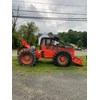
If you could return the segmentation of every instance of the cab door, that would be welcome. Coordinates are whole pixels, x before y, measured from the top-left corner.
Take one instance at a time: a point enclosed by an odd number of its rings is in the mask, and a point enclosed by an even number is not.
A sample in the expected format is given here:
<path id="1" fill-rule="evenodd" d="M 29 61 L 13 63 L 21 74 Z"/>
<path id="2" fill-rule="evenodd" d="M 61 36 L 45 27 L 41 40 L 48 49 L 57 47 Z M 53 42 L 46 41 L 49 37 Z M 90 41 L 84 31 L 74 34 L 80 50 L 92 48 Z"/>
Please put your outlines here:
<path id="1" fill-rule="evenodd" d="M 44 56 L 44 58 L 52 58 L 53 57 L 55 52 L 54 51 L 52 48 L 53 48 L 53 39 L 51 38 L 46 38 L 42 39 L 41 43 L 42 41 L 41 46 L 41 48 L 43 52 Z"/>

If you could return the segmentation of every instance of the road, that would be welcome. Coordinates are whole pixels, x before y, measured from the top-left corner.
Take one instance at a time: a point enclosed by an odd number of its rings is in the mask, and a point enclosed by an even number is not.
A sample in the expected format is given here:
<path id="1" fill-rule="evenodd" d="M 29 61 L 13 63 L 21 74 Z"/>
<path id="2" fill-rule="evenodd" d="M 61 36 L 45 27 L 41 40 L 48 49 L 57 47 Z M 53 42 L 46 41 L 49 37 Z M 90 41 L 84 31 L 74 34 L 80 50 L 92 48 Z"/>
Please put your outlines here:
<path id="1" fill-rule="evenodd" d="M 38 73 L 34 75 L 31 73 L 26 73 L 28 74 L 17 72 L 19 71 L 13 71 L 13 79 L 12 90 L 13 100 L 87 100 L 87 77 L 86 72 L 78 73 L 80 72 L 70 71 L 66 71 L 62 70 L 60 71 L 48 72 L 42 73 Z"/>
<path id="2" fill-rule="evenodd" d="M 87 54 L 87 52 L 85 51 L 79 51 L 75 50 L 75 55 L 78 56 L 86 56 Z M 12 56 L 17 56 L 17 50 L 13 50 L 12 52 Z"/>
<path id="3" fill-rule="evenodd" d="M 86 56 L 87 55 L 87 51 L 79 51 L 75 50 L 75 56 Z"/>

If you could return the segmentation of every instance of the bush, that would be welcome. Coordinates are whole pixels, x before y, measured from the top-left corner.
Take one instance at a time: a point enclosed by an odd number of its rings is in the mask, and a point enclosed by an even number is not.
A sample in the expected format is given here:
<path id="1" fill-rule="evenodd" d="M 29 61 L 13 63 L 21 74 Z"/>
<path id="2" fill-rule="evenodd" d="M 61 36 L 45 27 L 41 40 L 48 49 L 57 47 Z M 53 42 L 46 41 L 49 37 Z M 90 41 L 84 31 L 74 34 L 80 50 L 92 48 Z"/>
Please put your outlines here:
<path id="1" fill-rule="evenodd" d="M 16 32 L 17 33 L 12 33 L 12 49 L 16 49 L 20 47 L 21 47 L 20 40 L 20 34 Z"/>

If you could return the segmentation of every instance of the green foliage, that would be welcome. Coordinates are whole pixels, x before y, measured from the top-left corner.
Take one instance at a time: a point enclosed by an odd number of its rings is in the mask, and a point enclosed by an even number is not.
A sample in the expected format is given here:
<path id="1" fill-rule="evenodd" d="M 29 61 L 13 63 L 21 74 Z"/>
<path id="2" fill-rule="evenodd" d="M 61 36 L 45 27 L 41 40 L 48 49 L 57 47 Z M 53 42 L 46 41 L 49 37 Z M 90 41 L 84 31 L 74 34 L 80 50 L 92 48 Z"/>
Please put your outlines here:
<path id="1" fill-rule="evenodd" d="M 36 36 L 33 34 L 39 30 L 37 26 L 36 26 L 34 22 L 29 22 L 31 23 L 24 24 L 20 26 L 19 31 L 22 35 L 23 37 L 23 39 L 24 37 L 26 41 L 31 45 L 35 45 L 36 41 Z"/>
<path id="2" fill-rule="evenodd" d="M 18 31 L 12 33 L 12 47 L 13 49 L 17 49 L 17 48 L 21 47 L 20 40 L 21 37 L 25 38 L 26 41 L 31 45 L 36 45 L 36 36 L 33 34 L 39 30 L 37 26 L 36 26 L 34 22 L 29 22 L 31 23 L 24 24 L 20 26 Z"/>
<path id="3" fill-rule="evenodd" d="M 15 33 L 12 33 L 12 48 L 15 49 L 21 46 L 20 41 L 21 34 L 17 32 L 13 32 Z"/>
<path id="4" fill-rule="evenodd" d="M 86 48 L 87 46 L 87 32 L 80 32 L 74 31 L 70 29 L 68 32 L 59 32 L 58 34 L 58 38 L 59 38 L 65 42 L 66 43 L 72 43 L 77 45 L 79 40 L 82 42 L 78 44 L 81 44 L 81 46 Z"/>
<path id="5" fill-rule="evenodd" d="M 48 33 L 49 37 L 54 37 L 54 34 L 51 32 Z"/>
<path id="6" fill-rule="evenodd" d="M 62 40 L 67 43 L 69 43 L 68 34 L 65 32 L 61 32 L 63 33 L 59 32 L 58 35 L 58 39 L 59 37 L 61 41 Z"/>
<path id="7" fill-rule="evenodd" d="M 81 40 L 80 39 L 77 43 L 78 47 L 82 47 L 83 44 Z"/>
<path id="8" fill-rule="evenodd" d="M 83 47 L 87 47 L 87 32 L 84 32 L 80 34 L 80 40 L 82 41 L 83 45 Z"/>

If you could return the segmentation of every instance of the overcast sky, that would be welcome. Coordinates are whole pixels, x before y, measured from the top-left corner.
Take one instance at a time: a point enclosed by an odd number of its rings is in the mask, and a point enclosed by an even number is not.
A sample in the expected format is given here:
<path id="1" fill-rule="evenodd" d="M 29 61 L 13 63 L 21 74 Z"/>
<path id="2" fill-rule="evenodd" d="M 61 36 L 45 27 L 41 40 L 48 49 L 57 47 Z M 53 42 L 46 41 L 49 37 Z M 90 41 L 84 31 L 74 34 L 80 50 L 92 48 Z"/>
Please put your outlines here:
<path id="1" fill-rule="evenodd" d="M 11 0 L 13 1 L 12 6 L 13 9 L 17 9 L 19 4 L 20 10 L 43 11 L 47 12 L 47 11 L 51 12 L 68 13 L 74 13 L 83 14 L 87 14 L 87 1 L 85 0 Z M 49 20 L 33 19 L 18 19 L 18 23 L 17 26 L 18 26 L 26 22 L 34 21 L 39 28 L 40 32 L 42 33 L 46 32 L 44 33 L 52 32 L 56 34 L 58 32 L 69 31 L 67 30 L 72 29 L 78 31 L 86 31 L 87 29 L 87 25 L 86 21 L 67 21 L 53 20 Z M 20 12 L 19 15 L 31 16 L 40 17 L 49 17 L 66 18 L 85 18 L 88 16 L 84 15 L 76 15 L 62 14 L 58 14 L 44 13 L 34 12 L 36 13 L 30 12 Z M 63 4 L 61 5 L 52 5 L 54 4 Z M 48 3 L 46 4 L 38 4 L 40 3 Z M 32 2 L 36 2 L 37 3 L 32 3 Z M 16 12 L 13 13 L 16 14 Z M 66 5 L 68 6 L 65 6 Z"/>

